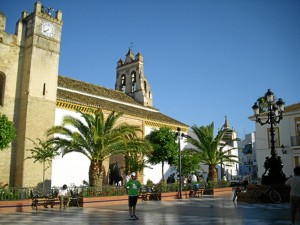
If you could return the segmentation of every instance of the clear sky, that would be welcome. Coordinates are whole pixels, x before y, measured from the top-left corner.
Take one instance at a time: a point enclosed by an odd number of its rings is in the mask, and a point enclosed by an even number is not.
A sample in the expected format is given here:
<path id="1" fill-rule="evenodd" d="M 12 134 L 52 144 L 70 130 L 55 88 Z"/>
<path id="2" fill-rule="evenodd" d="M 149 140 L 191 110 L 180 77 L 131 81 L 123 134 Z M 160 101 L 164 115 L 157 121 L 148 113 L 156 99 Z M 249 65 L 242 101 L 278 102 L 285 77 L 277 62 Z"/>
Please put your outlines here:
<path id="1" fill-rule="evenodd" d="M 221 128 L 227 115 L 231 127 L 238 131 L 238 137 L 243 138 L 244 134 L 254 131 L 254 123 L 248 119 L 252 112 L 252 104 L 270 88 L 277 97 L 283 98 L 287 105 L 300 102 L 300 0 L 294 0 L 183 0 L 84 0 L 41 0 L 42 5 L 62 10 L 64 23 L 63 28 L 59 74 L 65 76 L 113 89 L 115 85 L 117 61 L 125 56 L 130 46 L 135 54 L 139 52 L 144 56 L 145 73 L 152 89 L 154 106 L 163 113 L 188 125 L 207 125 L 213 121 L 216 128 Z M 35 0 L 0 0 L 0 8 L 7 16 L 6 32 L 15 33 L 15 24 L 24 10 L 32 13 Z"/>

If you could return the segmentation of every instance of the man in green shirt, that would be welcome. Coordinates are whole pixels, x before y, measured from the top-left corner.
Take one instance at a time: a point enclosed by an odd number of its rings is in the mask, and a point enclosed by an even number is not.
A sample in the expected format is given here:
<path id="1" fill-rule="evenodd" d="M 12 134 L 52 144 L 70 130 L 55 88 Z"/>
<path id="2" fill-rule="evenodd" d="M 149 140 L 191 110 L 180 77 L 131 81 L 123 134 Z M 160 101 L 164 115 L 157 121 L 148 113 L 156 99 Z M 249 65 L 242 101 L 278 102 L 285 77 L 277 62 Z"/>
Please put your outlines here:
<path id="1" fill-rule="evenodd" d="M 137 179 L 136 173 L 132 171 L 131 175 L 131 179 L 127 182 L 126 186 L 128 191 L 128 202 L 130 217 L 131 220 L 135 220 L 138 219 L 138 218 L 135 213 L 136 209 L 136 206 L 140 190 L 141 186 L 141 184 Z"/>

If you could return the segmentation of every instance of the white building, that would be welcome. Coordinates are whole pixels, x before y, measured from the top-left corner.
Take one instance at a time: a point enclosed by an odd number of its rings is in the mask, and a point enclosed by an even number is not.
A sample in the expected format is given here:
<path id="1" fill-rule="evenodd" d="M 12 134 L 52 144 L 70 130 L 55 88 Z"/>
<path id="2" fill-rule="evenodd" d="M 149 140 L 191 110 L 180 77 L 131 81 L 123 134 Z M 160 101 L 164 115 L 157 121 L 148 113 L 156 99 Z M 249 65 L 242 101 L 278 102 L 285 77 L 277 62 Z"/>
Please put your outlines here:
<path id="1" fill-rule="evenodd" d="M 245 175 L 246 175 L 251 179 L 249 180 L 257 179 L 257 171 L 256 152 L 255 133 L 250 133 L 245 135 L 244 139 L 239 142 L 239 157 L 241 162 L 242 162 L 239 166 L 239 176 L 241 177 Z"/>
<path id="2" fill-rule="evenodd" d="M 283 170 L 284 174 L 288 177 L 293 175 L 293 168 L 300 165 L 300 102 L 292 105 L 286 106 L 284 111 L 282 120 L 280 122 L 275 128 L 275 144 L 277 153 L 281 158 L 283 165 Z M 262 126 L 258 123 L 256 123 L 255 141 L 256 143 L 256 156 L 258 168 L 258 177 L 261 178 L 265 170 L 264 166 L 265 158 L 270 155 L 270 125 L 268 124 Z M 266 117 L 261 116 L 262 120 L 265 121 Z M 254 121 L 255 120 L 254 116 L 249 118 Z"/>

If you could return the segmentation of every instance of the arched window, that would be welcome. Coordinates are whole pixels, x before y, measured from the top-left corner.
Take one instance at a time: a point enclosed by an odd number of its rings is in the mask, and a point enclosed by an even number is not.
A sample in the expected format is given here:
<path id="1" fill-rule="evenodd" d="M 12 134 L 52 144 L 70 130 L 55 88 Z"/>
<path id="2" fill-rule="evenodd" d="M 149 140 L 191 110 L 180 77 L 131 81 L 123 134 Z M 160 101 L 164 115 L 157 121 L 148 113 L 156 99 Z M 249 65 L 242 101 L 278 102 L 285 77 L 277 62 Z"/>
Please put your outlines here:
<path id="1" fill-rule="evenodd" d="M 5 86 L 6 78 L 4 74 L 0 72 L 0 105 L 3 106 L 4 104 L 4 100 Z"/>
<path id="2" fill-rule="evenodd" d="M 135 83 L 136 81 L 136 74 L 134 70 L 131 74 L 131 79 L 132 83 Z"/>
<path id="3" fill-rule="evenodd" d="M 123 74 L 121 77 L 121 85 L 124 86 L 126 85 L 126 76 Z"/>

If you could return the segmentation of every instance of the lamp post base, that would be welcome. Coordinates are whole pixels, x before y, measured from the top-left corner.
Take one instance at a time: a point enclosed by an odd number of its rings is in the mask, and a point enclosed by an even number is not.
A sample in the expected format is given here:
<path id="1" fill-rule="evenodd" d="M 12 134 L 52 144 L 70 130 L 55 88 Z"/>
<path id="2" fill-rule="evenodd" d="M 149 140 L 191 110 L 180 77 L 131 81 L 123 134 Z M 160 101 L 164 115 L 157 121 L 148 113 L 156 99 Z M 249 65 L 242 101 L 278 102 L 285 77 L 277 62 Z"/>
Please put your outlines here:
<path id="1" fill-rule="evenodd" d="M 276 155 L 277 154 L 273 154 L 270 158 L 268 156 L 266 159 L 264 166 L 266 170 L 266 171 L 262 176 L 262 184 L 266 185 L 277 184 L 282 184 L 286 181 L 286 177 L 282 170 L 283 166 L 282 164 L 281 157 Z M 265 174 L 268 170 L 268 175 L 265 175 Z"/>

